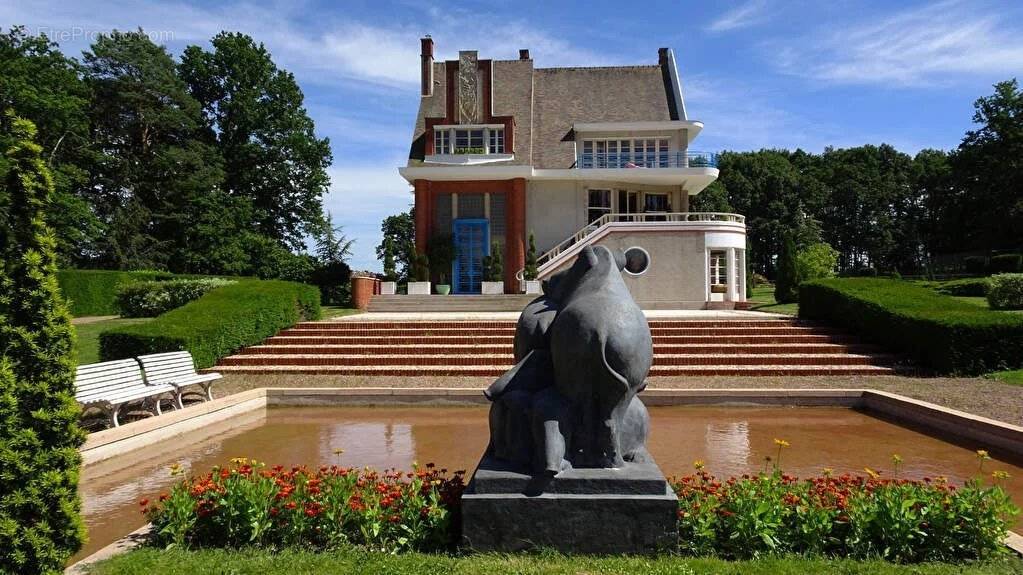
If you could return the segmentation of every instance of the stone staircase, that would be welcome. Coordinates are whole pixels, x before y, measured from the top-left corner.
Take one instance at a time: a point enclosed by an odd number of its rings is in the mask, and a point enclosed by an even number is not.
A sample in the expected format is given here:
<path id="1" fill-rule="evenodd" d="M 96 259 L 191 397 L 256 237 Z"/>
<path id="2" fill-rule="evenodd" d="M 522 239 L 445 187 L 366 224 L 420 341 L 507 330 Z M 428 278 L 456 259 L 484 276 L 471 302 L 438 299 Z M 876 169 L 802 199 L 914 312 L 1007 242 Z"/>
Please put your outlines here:
<path id="1" fill-rule="evenodd" d="M 538 295 L 517 294 L 519 295 L 451 295 L 447 296 L 429 295 L 374 295 L 369 304 L 367 311 L 373 313 L 442 312 L 501 312 L 506 311 L 519 312 Z"/>
<path id="2" fill-rule="evenodd" d="M 392 376 L 498 376 L 513 365 L 514 320 L 350 321 L 303 322 L 223 360 L 213 369 L 227 373 L 371 375 Z M 781 319 L 720 319 L 712 320 L 653 319 L 649 320 L 654 343 L 654 361 L 650 376 L 706 376 L 890 375 L 896 358 L 837 330 L 795 320 Z"/>

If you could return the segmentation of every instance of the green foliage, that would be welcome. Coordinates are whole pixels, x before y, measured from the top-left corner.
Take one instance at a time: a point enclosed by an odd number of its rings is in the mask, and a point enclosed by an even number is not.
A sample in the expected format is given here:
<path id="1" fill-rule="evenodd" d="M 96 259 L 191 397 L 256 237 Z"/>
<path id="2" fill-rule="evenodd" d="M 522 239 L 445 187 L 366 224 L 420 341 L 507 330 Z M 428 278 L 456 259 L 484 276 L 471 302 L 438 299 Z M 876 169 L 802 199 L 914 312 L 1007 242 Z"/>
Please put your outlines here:
<path id="1" fill-rule="evenodd" d="M 146 271 L 130 272 L 107 270 L 91 270 L 63 269 L 58 271 L 57 278 L 61 292 L 70 307 L 73 316 L 78 317 L 106 315 L 117 315 L 119 311 L 117 305 L 117 290 L 119 286 L 138 281 L 171 279 L 174 275 L 158 272 L 150 272 Z"/>
<path id="2" fill-rule="evenodd" d="M 68 558 L 81 547 L 85 534 L 81 519 L 77 485 L 81 460 L 78 450 L 86 438 L 78 425 L 80 410 L 74 399 L 73 331 L 69 313 L 61 298 L 56 277 L 55 237 L 44 218 L 54 192 L 53 182 L 41 156 L 42 148 L 34 142 L 35 128 L 29 121 L 7 116 L 13 143 L 6 151 L 5 195 L 0 198 L 0 317 L 0 551 L 0 573 L 61 573 Z"/>
<path id="3" fill-rule="evenodd" d="M 936 292 L 918 284 L 875 278 L 817 280 L 804 283 L 800 290 L 799 314 L 801 318 L 824 321 L 842 327 L 875 342 L 906 353 L 921 365 L 942 373 L 970 375 L 1023 366 L 1023 315 L 991 311 Z"/>
<path id="4" fill-rule="evenodd" d="M 198 299 L 207 292 L 235 282 L 229 280 L 214 278 L 182 279 L 166 281 L 143 281 L 120 285 L 117 289 L 116 303 L 120 316 L 127 318 L 154 317 Z"/>
<path id="5" fill-rule="evenodd" d="M 962 297 L 985 297 L 990 286 L 990 281 L 986 278 L 963 278 L 965 279 L 954 280 L 941 283 L 934 288 L 938 293 L 946 295 Z"/>
<path id="6" fill-rule="evenodd" d="M 100 339 L 100 354 L 103 361 L 127 358 L 152 353 L 182 350 L 191 352 L 199 368 L 213 366 L 218 359 L 248 345 L 253 345 L 301 320 L 318 319 L 320 312 L 320 293 L 315 287 L 291 282 L 277 281 L 242 280 L 209 292 L 197 300 L 170 311 L 145 324 L 121 327 L 102 333 Z"/>
<path id="7" fill-rule="evenodd" d="M 398 275 L 396 269 L 396 265 L 394 255 L 393 241 L 389 238 L 385 237 L 383 241 L 383 254 L 382 258 L 383 262 L 383 281 L 393 282 L 397 281 Z"/>
<path id="8" fill-rule="evenodd" d="M 826 476 L 801 481 L 776 470 L 772 473 L 719 482 L 704 471 L 672 482 L 679 499 L 679 538 L 684 554 L 714 555 L 732 559 L 745 559 L 788 554 L 866 559 L 880 558 L 902 564 L 934 561 L 957 562 L 995 557 L 1007 553 L 1003 541 L 1018 511 L 1000 485 L 985 485 L 977 478 L 956 489 L 940 480 L 930 482 L 843 475 L 838 477 Z"/>
<path id="9" fill-rule="evenodd" d="M 1003 254 L 992 256 L 989 262 L 989 272 L 993 274 L 1008 273 L 1017 273 L 1023 271 L 1023 254 Z"/>
<path id="10" fill-rule="evenodd" d="M 292 74 L 277 67 L 265 47 L 245 34 L 223 32 L 211 39 L 212 51 L 207 51 L 197 45 L 185 48 L 178 71 L 180 77 L 201 110 L 205 137 L 224 159 L 222 189 L 231 196 L 245 198 L 253 208 L 251 223 L 257 233 L 296 250 L 303 245 L 305 233 L 315 231 L 322 214 L 322 197 L 330 186 L 327 170 L 332 158 L 328 139 L 316 138 L 313 122 L 304 107 L 304 96 Z"/>
<path id="11" fill-rule="evenodd" d="M 534 235 L 532 230 L 529 235 L 528 244 L 524 272 L 524 279 L 529 281 L 536 280 L 538 275 L 537 254 Z"/>
<path id="12" fill-rule="evenodd" d="M 415 281 L 420 282 L 425 282 L 430 281 L 430 258 L 425 254 L 418 254 L 415 259 Z"/>
<path id="13" fill-rule="evenodd" d="M 314 471 L 303 468 L 285 470 L 281 465 L 268 470 L 262 463 L 236 458 L 230 468 L 214 468 L 212 472 L 176 484 L 161 502 L 142 501 L 144 511 L 154 527 L 156 544 L 180 547 L 276 548 L 295 546 L 328 549 L 356 545 L 389 552 L 448 549 L 454 542 L 453 516 L 464 488 L 462 471 L 450 476 L 430 468 L 416 468 L 410 473 L 389 472 L 382 474 L 366 469 L 360 470 L 333 466 Z"/>
<path id="14" fill-rule="evenodd" d="M 350 301 L 350 282 L 351 270 L 346 261 L 351 255 L 351 250 L 355 240 L 345 237 L 342 226 L 333 226 L 331 215 L 328 211 L 315 235 L 316 245 L 316 258 L 315 267 L 309 277 L 309 282 L 317 286 L 321 293 L 321 300 L 324 305 L 347 305 Z"/>
<path id="15" fill-rule="evenodd" d="M 990 277 L 990 286 L 986 295 L 991 309 L 1000 310 L 1023 310 L 1023 274 L 1000 274 Z"/>
<path id="16" fill-rule="evenodd" d="M 797 264 L 800 281 L 834 277 L 839 257 L 839 252 L 826 243 L 818 242 L 799 250 L 797 257 Z"/>
<path id="17" fill-rule="evenodd" d="M 414 207 L 408 211 L 385 218 L 381 225 L 382 241 L 376 248 L 376 257 L 386 262 L 385 247 L 389 244 L 392 250 L 395 268 L 393 281 L 401 283 L 407 282 L 415 273 L 416 250 L 414 246 L 415 228 Z M 385 264 L 385 275 L 387 269 Z"/>
<path id="18" fill-rule="evenodd" d="M 440 284 L 446 284 L 448 277 L 451 272 L 452 265 L 455 255 L 453 237 L 449 234 L 441 234 L 431 238 L 428 245 L 427 253 L 431 275 L 437 277 Z"/>
<path id="19" fill-rule="evenodd" d="M 495 242 L 491 245 L 490 255 L 483 257 L 483 273 L 484 281 L 497 282 L 503 281 L 503 272 L 504 274 L 502 255 L 502 247 L 499 243 Z"/>
<path id="20" fill-rule="evenodd" d="M 968 256 L 963 259 L 965 269 L 968 274 L 979 276 L 986 275 L 988 264 L 988 259 L 984 256 Z"/>
<path id="21" fill-rule="evenodd" d="M 798 301 L 800 280 L 795 243 L 791 234 L 784 234 L 782 241 L 782 246 L 778 256 L 777 273 L 775 281 L 775 298 L 778 303 L 792 303 Z"/>
<path id="22" fill-rule="evenodd" d="M 278 241 L 263 236 L 253 235 L 250 238 L 249 250 L 252 255 L 251 268 L 252 274 L 261 279 L 277 279 L 302 283 L 309 282 L 317 264 L 311 256 L 304 254 L 295 254 Z"/>

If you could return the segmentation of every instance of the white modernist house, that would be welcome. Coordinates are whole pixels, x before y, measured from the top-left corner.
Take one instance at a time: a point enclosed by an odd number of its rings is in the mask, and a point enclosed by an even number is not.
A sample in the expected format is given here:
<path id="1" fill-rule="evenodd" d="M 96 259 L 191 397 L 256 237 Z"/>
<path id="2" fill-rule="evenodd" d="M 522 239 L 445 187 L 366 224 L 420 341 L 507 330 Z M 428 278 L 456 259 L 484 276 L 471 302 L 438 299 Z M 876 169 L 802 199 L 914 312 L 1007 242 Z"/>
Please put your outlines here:
<path id="1" fill-rule="evenodd" d="M 455 294 L 480 293 L 483 257 L 495 249 L 503 251 L 505 293 L 519 293 L 530 234 L 534 235 L 541 280 L 569 265 L 584 245 L 601 244 L 622 249 L 627 256 L 626 281 L 639 304 L 647 308 L 729 308 L 745 301 L 746 237 L 744 217 L 738 214 L 689 212 L 689 200 L 718 177 L 717 154 L 692 150 L 692 145 L 704 125 L 688 117 L 674 55 L 670 49 L 661 48 L 655 65 L 603 67 L 536 68 L 526 49 L 517 60 L 481 60 L 475 51 L 460 51 L 457 59 L 435 62 L 433 40 L 423 38 L 421 100 L 407 164 L 398 171 L 415 188 L 416 248 L 425 254 L 431 241 L 452 241 L 456 252 L 449 279 Z"/>

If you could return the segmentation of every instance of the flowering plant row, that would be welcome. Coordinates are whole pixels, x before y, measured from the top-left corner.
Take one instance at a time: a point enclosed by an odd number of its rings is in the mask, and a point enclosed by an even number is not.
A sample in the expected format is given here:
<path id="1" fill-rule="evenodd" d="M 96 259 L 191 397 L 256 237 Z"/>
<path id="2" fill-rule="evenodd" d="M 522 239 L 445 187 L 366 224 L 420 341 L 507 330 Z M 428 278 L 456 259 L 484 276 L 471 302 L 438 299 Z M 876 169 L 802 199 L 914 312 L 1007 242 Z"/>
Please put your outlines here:
<path id="1" fill-rule="evenodd" d="M 878 473 L 868 469 L 868 476 L 838 475 L 826 472 L 824 476 L 801 480 L 778 471 L 720 481 L 698 467 L 697 473 L 671 481 L 679 500 L 679 542 L 684 553 L 695 555 L 715 555 L 738 559 L 787 553 L 858 558 L 880 558 L 896 562 L 955 561 L 986 558 L 1004 552 L 1004 539 L 1018 511 L 998 481 L 1006 477 L 1000 471 L 993 474 L 996 484 L 990 486 L 975 478 L 958 489 L 942 478 L 917 481 L 881 478 Z"/>
<path id="2" fill-rule="evenodd" d="M 267 467 L 262 463 L 242 458 L 233 460 L 231 467 L 216 467 L 209 473 L 182 481 L 154 502 L 141 500 L 142 510 L 154 527 L 153 536 L 156 544 L 196 547 L 260 547 L 309 546 L 320 548 L 356 545 L 389 552 L 407 550 L 434 550 L 448 547 L 454 538 L 457 506 L 464 487 L 463 470 L 450 475 L 444 470 L 437 470 L 431 463 L 407 473 L 389 471 L 385 473 L 333 466 L 311 470 L 305 467 Z M 172 473 L 181 473 L 180 468 L 172 467 Z"/>

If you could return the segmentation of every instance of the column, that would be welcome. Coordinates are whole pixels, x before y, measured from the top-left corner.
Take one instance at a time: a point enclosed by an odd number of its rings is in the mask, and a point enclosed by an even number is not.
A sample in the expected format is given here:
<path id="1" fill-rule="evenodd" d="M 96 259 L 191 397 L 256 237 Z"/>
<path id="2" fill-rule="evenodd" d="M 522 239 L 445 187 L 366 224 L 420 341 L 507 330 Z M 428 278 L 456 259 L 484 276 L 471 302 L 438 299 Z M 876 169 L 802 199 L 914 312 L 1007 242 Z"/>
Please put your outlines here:
<path id="1" fill-rule="evenodd" d="M 430 225 L 432 216 L 429 180 L 417 180 L 414 181 L 415 197 L 415 247 L 418 254 L 426 253 L 430 232 Z"/>
<path id="2" fill-rule="evenodd" d="M 525 179 L 517 178 L 511 181 L 507 191 L 505 214 L 506 223 L 505 228 L 505 250 L 504 275 L 505 293 L 519 293 L 520 288 L 516 274 L 525 267 Z"/>
<path id="3" fill-rule="evenodd" d="M 727 267 L 726 274 L 728 287 L 725 300 L 733 302 L 736 301 L 736 294 L 737 280 L 735 272 L 736 251 L 735 248 L 728 248 L 727 252 L 726 267 Z"/>
<path id="4" fill-rule="evenodd" d="M 746 295 L 747 291 L 747 274 L 746 249 L 738 250 L 738 273 L 740 279 L 738 283 L 739 292 L 737 301 L 743 302 L 747 301 Z"/>

